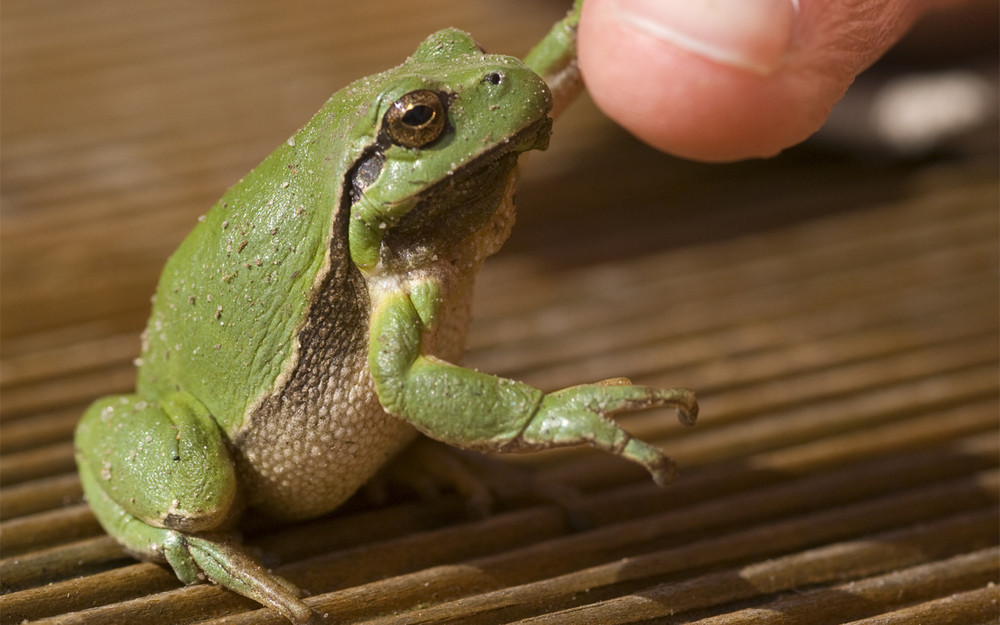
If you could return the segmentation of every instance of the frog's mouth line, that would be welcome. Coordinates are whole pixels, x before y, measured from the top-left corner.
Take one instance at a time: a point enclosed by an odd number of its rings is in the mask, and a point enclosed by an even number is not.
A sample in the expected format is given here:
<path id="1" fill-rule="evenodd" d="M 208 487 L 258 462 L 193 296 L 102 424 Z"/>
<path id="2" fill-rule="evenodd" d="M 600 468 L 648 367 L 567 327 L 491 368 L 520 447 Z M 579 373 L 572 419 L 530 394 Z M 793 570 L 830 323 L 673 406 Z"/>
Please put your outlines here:
<path id="1" fill-rule="evenodd" d="M 490 168 L 503 157 L 511 153 L 519 153 L 535 149 L 544 150 L 548 147 L 552 123 L 552 118 L 545 116 L 529 124 L 502 142 L 475 156 L 472 164 L 460 165 L 441 180 L 430 184 L 429 188 L 453 179 Z M 391 142 L 387 134 L 383 131 L 379 135 L 375 142 L 368 146 L 348 172 L 345 181 L 346 196 L 349 200 L 348 205 L 352 205 L 360 199 L 366 189 L 378 179 L 385 163 L 385 153 Z M 432 149 L 430 144 L 425 149 Z"/>
<path id="2" fill-rule="evenodd" d="M 473 162 L 458 167 L 440 180 L 429 185 L 422 195 L 432 193 L 434 188 L 492 168 L 504 157 L 535 149 L 543 150 L 548 147 L 552 123 L 552 119 L 546 116 L 526 126 L 503 142 L 476 156 Z M 385 144 L 383 139 L 369 146 L 347 174 L 346 183 L 347 207 L 351 206 L 359 200 L 367 187 L 377 179 L 383 169 Z"/>
<path id="3" fill-rule="evenodd" d="M 465 188 L 466 189 L 480 187 L 474 181 L 484 179 L 483 173 L 505 167 L 513 170 L 521 153 L 536 149 L 543 150 L 548 147 L 552 124 L 552 119 L 546 116 L 529 124 L 502 142 L 477 155 L 471 162 L 459 166 L 437 181 L 427 186 L 417 197 L 418 207 L 410 212 L 415 213 L 420 211 L 419 205 L 427 199 L 443 193 L 447 193 L 447 189 Z"/>
<path id="4" fill-rule="evenodd" d="M 544 150 L 548 148 L 553 120 L 546 116 L 526 126 L 503 142 L 496 145 L 476 157 L 473 163 L 463 165 L 456 169 L 448 176 L 431 187 L 433 187 L 451 180 L 487 170 L 495 166 L 497 162 L 508 156 L 517 156 L 524 152 L 532 150 Z"/>
<path id="5" fill-rule="evenodd" d="M 505 145 L 513 145 L 515 150 L 521 152 L 535 149 L 544 150 L 548 148 L 553 120 L 550 116 L 546 116 L 529 125 L 514 135 Z"/>

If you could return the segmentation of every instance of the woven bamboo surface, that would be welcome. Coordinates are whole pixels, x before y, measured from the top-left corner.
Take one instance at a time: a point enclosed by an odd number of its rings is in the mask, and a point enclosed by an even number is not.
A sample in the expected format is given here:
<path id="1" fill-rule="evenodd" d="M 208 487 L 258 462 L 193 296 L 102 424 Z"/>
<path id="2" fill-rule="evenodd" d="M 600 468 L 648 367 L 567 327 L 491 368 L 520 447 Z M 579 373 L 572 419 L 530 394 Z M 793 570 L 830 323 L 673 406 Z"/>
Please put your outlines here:
<path id="1" fill-rule="evenodd" d="M 621 134 L 582 102 L 561 122 L 550 151 L 527 159 L 516 235 L 482 273 L 466 364 L 551 389 L 623 374 L 641 383 L 695 388 L 703 403 L 697 427 L 683 430 L 665 411 L 622 417 L 627 429 L 669 451 L 684 467 L 677 484 L 662 490 L 631 464 L 583 448 L 505 459 L 535 475 L 579 488 L 591 526 L 577 529 L 555 504 L 501 498 L 488 518 L 470 517 L 461 498 L 448 492 L 427 501 L 395 490 L 380 504 L 361 496 L 321 520 L 280 526 L 249 522 L 244 535 L 278 571 L 311 592 L 316 611 L 339 623 L 822 623 L 965 624 L 997 622 L 1000 578 L 998 499 L 998 192 L 996 150 L 905 163 L 865 161 L 802 147 L 771 161 L 722 166 L 694 165 L 656 154 Z M 71 428 L 91 399 L 131 388 L 139 337 L 160 266 L 200 212 L 349 79 L 397 63 L 430 31 L 450 24 L 471 30 L 490 49 L 521 54 L 559 12 L 558 3 L 426 2 L 400 19 L 397 3 L 208 3 L 48 2 L 10 0 L 2 8 L 2 403 L 0 407 L 0 623 L 281 623 L 274 615 L 212 585 L 182 587 L 165 568 L 129 559 L 99 528 L 83 502 L 72 459 Z"/>

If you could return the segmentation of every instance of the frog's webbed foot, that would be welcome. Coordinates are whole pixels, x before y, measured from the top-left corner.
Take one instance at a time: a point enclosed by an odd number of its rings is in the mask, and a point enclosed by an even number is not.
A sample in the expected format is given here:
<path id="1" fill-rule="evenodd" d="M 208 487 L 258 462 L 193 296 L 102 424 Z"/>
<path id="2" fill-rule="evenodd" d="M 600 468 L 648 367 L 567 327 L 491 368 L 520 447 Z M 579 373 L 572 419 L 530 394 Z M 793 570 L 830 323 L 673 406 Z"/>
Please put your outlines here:
<path id="1" fill-rule="evenodd" d="M 616 378 L 592 384 L 586 384 L 567 388 L 544 396 L 536 412 L 523 430 L 509 445 L 514 449 L 535 449 L 579 443 L 587 443 L 596 448 L 610 452 L 643 466 L 658 484 L 665 485 L 674 480 L 677 471 L 675 462 L 656 448 L 632 436 L 617 426 L 610 418 L 617 414 L 665 406 L 676 408 L 680 422 L 686 426 L 694 425 L 698 412 L 698 406 L 694 393 L 685 389 L 663 389 L 633 385 L 626 378 Z"/>
<path id="2" fill-rule="evenodd" d="M 270 572 L 247 554 L 240 546 L 221 536 L 215 535 L 195 535 L 167 530 L 162 552 L 181 581 L 190 584 L 207 579 L 277 611 L 295 624 L 311 623 L 315 614 L 299 597 L 301 593 L 297 587 L 285 579 Z"/>

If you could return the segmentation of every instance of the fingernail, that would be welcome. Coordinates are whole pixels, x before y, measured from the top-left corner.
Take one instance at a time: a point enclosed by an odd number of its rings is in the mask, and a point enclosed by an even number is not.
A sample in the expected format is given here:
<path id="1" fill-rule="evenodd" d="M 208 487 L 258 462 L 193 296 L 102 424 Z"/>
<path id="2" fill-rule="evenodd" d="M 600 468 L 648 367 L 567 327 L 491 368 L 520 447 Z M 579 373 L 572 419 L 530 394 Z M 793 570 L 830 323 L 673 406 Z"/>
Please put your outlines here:
<path id="1" fill-rule="evenodd" d="M 794 0 L 618 0 L 615 8 L 619 19 L 634 29 L 662 40 L 692 53 L 722 64 L 748 70 L 765 75 L 773 73 L 782 63 L 791 43 L 798 2 Z"/>

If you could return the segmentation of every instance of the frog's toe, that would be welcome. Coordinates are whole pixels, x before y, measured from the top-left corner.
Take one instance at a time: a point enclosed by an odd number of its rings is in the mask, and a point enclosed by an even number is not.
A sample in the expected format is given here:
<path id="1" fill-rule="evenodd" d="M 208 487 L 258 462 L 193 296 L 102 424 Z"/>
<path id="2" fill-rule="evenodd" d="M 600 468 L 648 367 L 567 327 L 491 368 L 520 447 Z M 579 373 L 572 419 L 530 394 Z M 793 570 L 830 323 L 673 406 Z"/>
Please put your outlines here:
<path id="1" fill-rule="evenodd" d="M 243 595 L 277 611 L 293 623 L 302 624 L 311 622 L 316 614 L 298 597 L 302 594 L 297 587 L 287 580 L 269 571 L 251 557 L 237 544 L 221 536 L 210 535 L 191 535 L 170 531 L 164 546 L 164 555 L 182 581 L 193 583 L 201 580 L 202 576 L 223 587 Z"/>

